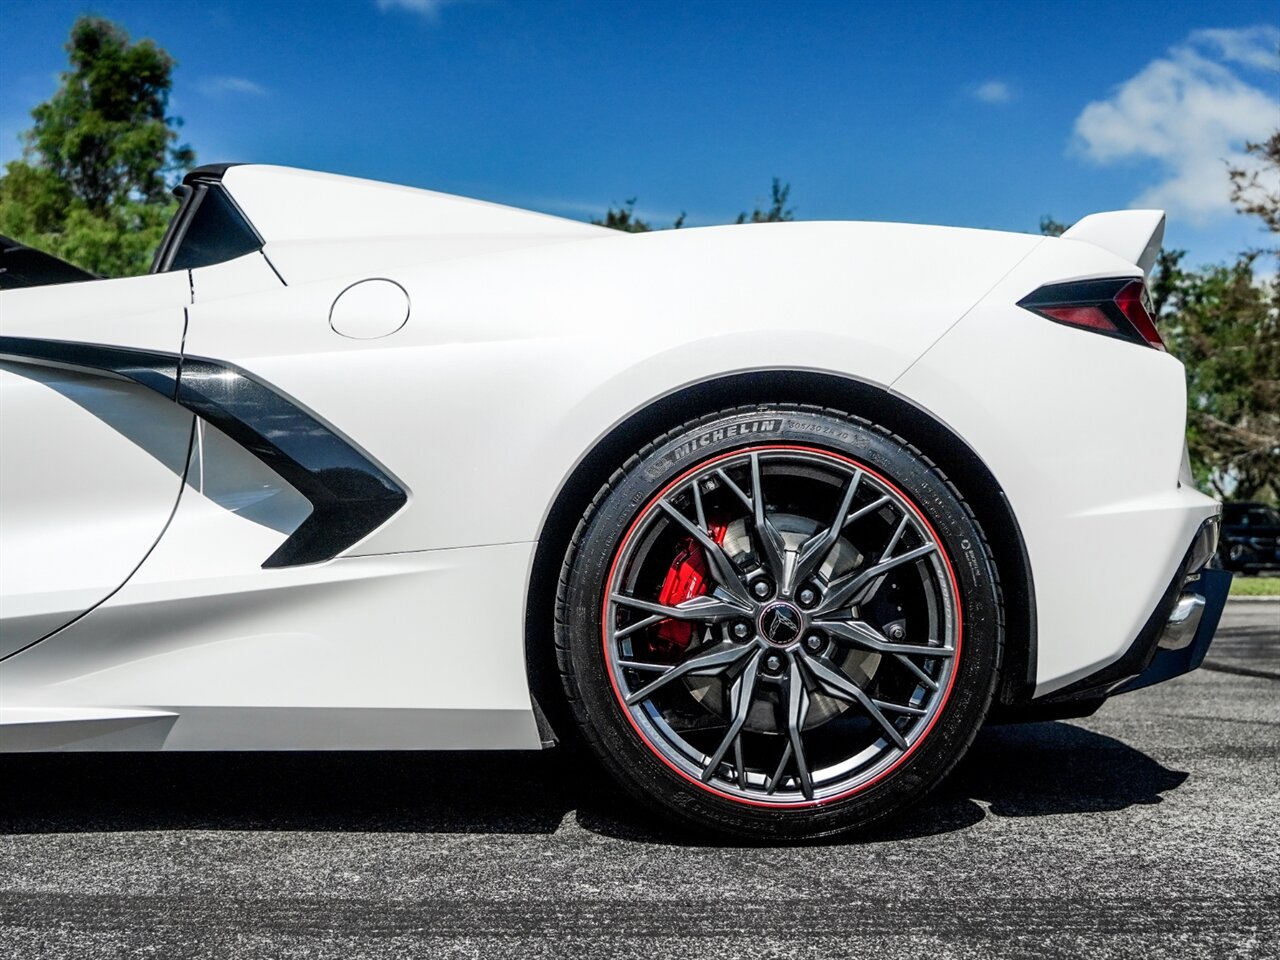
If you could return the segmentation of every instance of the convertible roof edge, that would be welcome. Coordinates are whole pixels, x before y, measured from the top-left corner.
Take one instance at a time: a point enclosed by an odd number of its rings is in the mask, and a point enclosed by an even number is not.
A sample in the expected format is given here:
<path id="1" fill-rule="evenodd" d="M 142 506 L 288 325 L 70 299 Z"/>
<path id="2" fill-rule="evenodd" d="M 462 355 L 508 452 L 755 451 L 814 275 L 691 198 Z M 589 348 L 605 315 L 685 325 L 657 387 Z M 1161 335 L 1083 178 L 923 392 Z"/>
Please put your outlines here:
<path id="1" fill-rule="evenodd" d="M 192 184 L 218 180 L 267 243 L 358 240 L 440 236 L 487 236 L 583 239 L 620 235 L 603 226 L 497 203 L 413 187 L 294 168 L 260 164 L 218 164 L 187 175 Z"/>
<path id="2" fill-rule="evenodd" d="M 223 162 L 198 166 L 189 171 L 183 178 L 184 184 L 198 181 L 221 181 L 227 170 L 233 167 L 244 165 L 243 162 Z"/>

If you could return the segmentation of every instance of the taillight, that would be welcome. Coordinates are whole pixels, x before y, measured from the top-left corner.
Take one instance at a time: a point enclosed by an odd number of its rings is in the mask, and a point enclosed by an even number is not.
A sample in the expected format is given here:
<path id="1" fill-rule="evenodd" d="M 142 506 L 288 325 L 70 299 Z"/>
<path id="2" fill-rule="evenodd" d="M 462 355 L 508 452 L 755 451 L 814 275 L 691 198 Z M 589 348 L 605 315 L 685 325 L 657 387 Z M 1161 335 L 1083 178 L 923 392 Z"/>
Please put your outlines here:
<path id="1" fill-rule="evenodd" d="M 1156 327 L 1145 285 L 1142 280 L 1134 279 L 1124 286 L 1114 297 L 1114 301 L 1129 322 L 1146 342 L 1157 349 L 1164 350 L 1165 346 Z"/>
<path id="2" fill-rule="evenodd" d="M 1127 277 L 1049 284 L 1041 287 L 1018 302 L 1018 306 L 1056 322 L 1162 350 L 1165 346 L 1156 328 L 1144 282 L 1138 278 Z"/>

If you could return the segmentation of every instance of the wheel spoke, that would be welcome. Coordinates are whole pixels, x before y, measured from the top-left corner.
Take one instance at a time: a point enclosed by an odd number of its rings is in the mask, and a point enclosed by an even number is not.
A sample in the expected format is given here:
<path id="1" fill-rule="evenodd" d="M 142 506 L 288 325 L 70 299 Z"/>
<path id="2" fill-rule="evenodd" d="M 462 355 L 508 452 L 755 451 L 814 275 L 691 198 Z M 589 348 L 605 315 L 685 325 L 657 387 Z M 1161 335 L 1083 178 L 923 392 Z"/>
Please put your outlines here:
<path id="1" fill-rule="evenodd" d="M 766 786 L 766 793 L 771 794 L 775 793 L 793 753 L 793 748 L 789 738 L 785 744 L 781 757 L 773 775 L 770 778 Z"/>
<path id="2" fill-rule="evenodd" d="M 891 741 L 901 749 L 906 750 L 908 745 L 902 734 L 885 715 L 877 704 L 868 695 L 833 664 L 821 656 L 804 654 L 806 665 L 825 692 L 860 706 L 884 731 Z"/>
<path id="3" fill-rule="evenodd" d="M 932 692 L 936 692 L 939 688 L 937 681 L 924 672 L 922 668 L 912 661 L 905 654 L 894 654 L 895 660 L 902 666 L 915 676 L 917 680 Z"/>
<path id="4" fill-rule="evenodd" d="M 909 519 L 908 515 L 904 513 L 901 517 L 899 522 L 890 540 L 883 551 L 878 562 L 882 563 L 891 557 L 893 551 L 899 542 L 909 523 Z"/>
<path id="5" fill-rule="evenodd" d="M 732 720 L 726 733 L 716 750 L 708 760 L 701 774 L 701 779 L 708 783 L 713 777 L 729 748 L 736 743 L 738 747 L 737 756 L 739 773 L 741 770 L 741 756 L 740 734 L 749 714 L 751 703 L 754 697 L 760 662 L 763 651 L 758 651 L 748 663 L 744 671 L 731 685 L 730 696 L 732 707 Z M 739 786 L 744 786 L 740 779 Z"/>
<path id="6" fill-rule="evenodd" d="M 668 618 L 660 614 L 653 614 L 645 618 L 618 630 L 615 635 L 615 638 L 620 640 L 632 634 L 658 623 Z"/>
<path id="7" fill-rule="evenodd" d="M 660 673 L 670 669 L 672 665 L 667 663 L 650 662 L 630 660 L 619 660 L 618 663 L 619 668 L 649 672 L 656 672 Z"/>
<path id="8" fill-rule="evenodd" d="M 616 593 L 610 597 L 614 603 L 630 607 L 654 615 L 624 628 L 616 636 L 620 637 L 637 629 L 642 625 L 647 626 L 662 619 L 671 619 L 713 623 L 750 615 L 750 607 L 737 604 L 709 594 L 696 596 L 673 606 L 626 596 Z"/>
<path id="9" fill-rule="evenodd" d="M 909 519 L 904 511 L 892 536 L 879 558 L 878 563 L 883 563 L 890 558 L 901 537 L 908 527 Z M 860 591 L 858 596 L 854 598 L 854 602 L 859 603 L 864 602 L 874 596 L 883 581 L 884 574 L 878 574 Z"/>
<path id="10" fill-rule="evenodd" d="M 729 489 L 739 498 L 746 507 L 748 511 L 754 514 L 754 507 L 751 497 L 746 494 L 736 482 L 732 480 L 723 468 L 717 468 L 715 471 L 716 475 L 724 484 Z"/>
<path id="11" fill-rule="evenodd" d="M 751 602 L 745 586 L 730 559 L 721 546 L 710 535 L 706 529 L 690 520 L 667 500 L 659 500 L 659 506 L 689 532 L 701 546 L 706 560 L 717 583 L 735 599 L 750 607 Z M 701 502 L 695 483 L 695 503 L 700 506 Z"/>
<path id="12" fill-rule="evenodd" d="M 701 482 L 694 482 L 691 486 L 695 507 L 695 514 L 698 526 L 703 530 L 709 531 L 709 526 L 707 522 L 701 490 Z"/>
<path id="13" fill-rule="evenodd" d="M 751 468 L 753 491 L 753 520 L 760 544 L 763 560 L 779 590 L 789 592 L 787 581 L 786 545 L 784 540 L 767 515 L 765 499 L 762 484 L 759 456 L 756 452 L 751 457 Z"/>
<path id="14" fill-rule="evenodd" d="M 849 606 L 855 601 L 864 602 L 872 591 L 864 589 L 870 582 L 879 578 L 890 570 L 928 555 L 937 549 L 936 543 L 928 543 L 897 556 L 879 561 L 871 566 L 859 571 L 852 572 L 834 581 L 821 602 L 814 612 L 814 616 L 822 616 Z"/>
<path id="15" fill-rule="evenodd" d="M 863 475 L 862 469 L 857 468 L 845 487 L 841 502 L 831 523 L 825 530 L 812 536 L 802 545 L 793 570 L 792 579 L 794 584 L 801 584 L 814 574 L 823 564 L 838 541 L 847 522 L 848 512 Z"/>
<path id="16" fill-rule="evenodd" d="M 874 698 L 872 698 L 872 702 L 878 708 L 883 711 L 894 712 L 906 715 L 915 716 L 924 716 L 928 712 L 923 708 L 917 707 L 905 704 L 898 704 Z"/>
<path id="17" fill-rule="evenodd" d="M 878 510 L 884 506 L 892 502 L 892 498 L 887 495 L 883 495 L 875 500 L 865 505 L 847 516 L 841 525 L 845 527 L 863 517 Z"/>
<path id="18" fill-rule="evenodd" d="M 809 711 L 810 700 L 798 661 L 793 655 L 788 673 L 787 725 L 788 731 L 788 746 L 794 761 L 801 790 L 806 799 L 813 799 L 813 785 L 811 775 L 804 752 L 801 734 Z"/>
<path id="19" fill-rule="evenodd" d="M 721 672 L 731 667 L 757 648 L 753 646 L 726 643 L 719 645 L 708 652 L 700 654 L 671 667 L 648 684 L 627 696 L 626 701 L 628 705 L 632 706 L 649 698 L 672 681 L 691 674 L 701 674 Z"/>
<path id="20" fill-rule="evenodd" d="M 898 643 L 890 640 L 879 631 L 867 623 L 857 620 L 817 620 L 816 624 L 829 633 L 856 645 L 880 653 L 899 655 L 909 654 L 940 658 L 948 658 L 954 656 L 954 648 L 917 644 Z"/>

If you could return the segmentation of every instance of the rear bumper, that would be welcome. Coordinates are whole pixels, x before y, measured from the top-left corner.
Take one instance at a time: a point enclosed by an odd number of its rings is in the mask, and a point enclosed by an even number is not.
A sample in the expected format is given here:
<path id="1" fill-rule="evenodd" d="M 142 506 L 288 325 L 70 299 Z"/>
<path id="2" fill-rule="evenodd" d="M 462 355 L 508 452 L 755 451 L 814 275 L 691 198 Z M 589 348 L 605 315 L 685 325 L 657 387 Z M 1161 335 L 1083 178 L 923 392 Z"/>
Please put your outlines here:
<path id="1" fill-rule="evenodd" d="M 1213 516 L 1201 524 L 1174 576 L 1141 630 L 1121 656 L 1114 662 L 1050 695 L 1031 701 L 1030 706 L 1086 701 L 1100 702 L 1108 696 L 1146 687 L 1196 669 L 1203 660 L 1217 627 L 1228 593 L 1232 576 L 1230 572 L 1206 567 L 1216 549 L 1219 517 Z"/>
<path id="2" fill-rule="evenodd" d="M 1131 680 L 1115 689 L 1112 693 L 1125 693 L 1161 682 L 1197 669 L 1203 661 L 1214 636 L 1227 599 L 1232 577 L 1231 572 L 1215 569 L 1207 569 L 1200 572 L 1198 579 L 1184 587 L 1182 595 L 1200 602 L 1195 604 L 1197 621 L 1193 627 L 1185 621 L 1176 622 L 1171 618 L 1146 669 Z"/>
<path id="3" fill-rule="evenodd" d="M 1217 569 L 1205 569 L 1191 582 L 1174 581 L 1181 586 L 1172 612 L 1163 622 L 1163 628 L 1141 637 L 1123 658 L 1130 664 L 1146 661 L 1145 665 L 1127 679 L 1116 679 L 1117 670 L 1109 668 L 1087 678 L 1071 688 L 1039 699 L 1012 705 L 996 705 L 988 719 L 988 723 L 1022 723 L 1079 718 L 1093 714 L 1110 696 L 1147 687 L 1192 671 L 1201 665 L 1214 636 L 1228 595 L 1232 573 Z"/>

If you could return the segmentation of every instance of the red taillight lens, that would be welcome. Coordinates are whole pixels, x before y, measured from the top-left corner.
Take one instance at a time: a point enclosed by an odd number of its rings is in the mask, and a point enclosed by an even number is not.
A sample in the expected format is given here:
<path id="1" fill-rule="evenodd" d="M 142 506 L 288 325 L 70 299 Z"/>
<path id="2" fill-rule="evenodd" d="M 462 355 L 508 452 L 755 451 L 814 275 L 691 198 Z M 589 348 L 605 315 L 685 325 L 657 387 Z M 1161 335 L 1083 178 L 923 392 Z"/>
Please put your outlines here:
<path id="1" fill-rule="evenodd" d="M 1124 277 L 1044 285 L 1018 302 L 1019 306 L 1056 322 L 1162 350 L 1165 349 L 1150 311 L 1144 283 L 1140 278 Z"/>
<path id="2" fill-rule="evenodd" d="M 1148 301 L 1144 282 L 1136 279 L 1131 281 L 1115 295 L 1114 300 L 1121 311 L 1137 332 L 1152 346 L 1161 350 L 1166 349 L 1162 339 L 1155 325 L 1154 319 L 1148 307 Z"/>
<path id="3" fill-rule="evenodd" d="M 1062 323 L 1107 332 L 1117 332 L 1116 324 L 1098 307 L 1090 306 L 1043 307 L 1038 312 Z"/>

